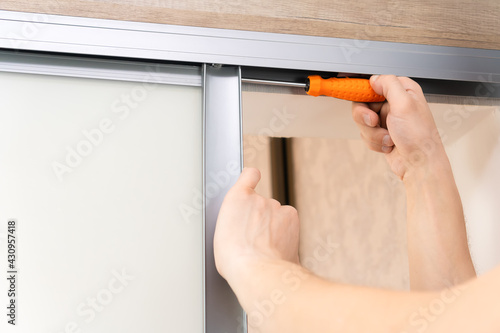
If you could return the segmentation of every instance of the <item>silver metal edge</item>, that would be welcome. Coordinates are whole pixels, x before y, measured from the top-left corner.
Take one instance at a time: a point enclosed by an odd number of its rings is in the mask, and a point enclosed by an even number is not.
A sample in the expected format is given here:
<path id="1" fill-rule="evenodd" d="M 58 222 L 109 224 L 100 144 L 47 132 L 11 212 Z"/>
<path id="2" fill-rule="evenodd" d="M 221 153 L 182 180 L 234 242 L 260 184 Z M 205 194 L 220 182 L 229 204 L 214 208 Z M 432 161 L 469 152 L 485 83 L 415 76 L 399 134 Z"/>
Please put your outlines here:
<path id="1" fill-rule="evenodd" d="M 242 171 L 244 164 L 244 156 L 243 152 L 244 147 L 243 140 L 243 88 L 243 83 L 241 67 L 238 67 L 238 77 L 239 81 L 238 92 L 240 104 L 239 109 L 239 119 L 240 141 L 240 171 Z M 242 320 L 244 320 L 243 327 L 243 333 L 247 333 L 248 328 L 247 325 L 247 316 L 246 312 L 242 309 Z"/>
<path id="2" fill-rule="evenodd" d="M 203 322 L 203 333 L 207 333 L 207 319 L 206 306 L 207 302 L 206 291 L 206 259 L 207 247 L 206 234 L 207 236 L 206 227 L 206 209 L 207 205 L 206 198 L 206 172 L 207 168 L 206 157 L 206 138 L 207 134 L 206 123 L 206 91 L 207 83 L 206 85 L 207 65 L 203 63 L 202 68 L 202 92 L 203 90 L 202 99 L 202 194 L 203 192 L 202 201 L 202 284 L 202 288 L 203 296 L 202 294 Z"/>
<path id="3" fill-rule="evenodd" d="M 241 67 L 238 67 L 238 77 L 239 81 L 238 88 L 238 94 L 240 103 L 239 110 L 239 116 L 240 144 L 240 152 L 241 150 L 240 159 L 240 170 L 241 172 L 244 166 L 244 161 L 243 156 L 244 158 L 243 149 L 243 102 L 242 104 L 243 98 L 243 80 L 242 76 Z"/>
<path id="4" fill-rule="evenodd" d="M 204 182 L 205 216 L 205 295 L 206 333 L 233 332 L 245 332 L 245 317 L 242 309 L 236 297 L 227 283 L 218 273 L 215 266 L 213 247 L 213 238 L 219 210 L 226 193 L 236 181 L 242 168 L 241 93 L 241 87 L 240 68 L 233 66 L 205 66 L 204 70 L 205 131 L 205 159 Z M 214 175 L 224 175 L 228 180 L 222 183 L 214 180 Z M 214 194 L 208 193 L 208 186 L 216 189 Z M 235 170 L 228 168 L 228 163 L 233 163 Z"/>
<path id="5" fill-rule="evenodd" d="M 295 88 L 300 88 L 304 89 L 307 85 L 304 83 L 288 82 L 282 81 L 264 80 L 258 79 L 254 79 L 242 78 L 242 83 L 247 84 L 265 85 L 270 86 L 286 87 Z"/>
<path id="6" fill-rule="evenodd" d="M 108 20 L 4 11 L 0 11 L 0 48 L 57 52 L 80 54 L 205 63 L 219 63 L 232 65 L 321 71 L 378 74 L 392 74 L 423 78 L 496 83 L 500 82 L 500 50 L 492 50 L 359 40 L 243 31 Z"/>
<path id="7" fill-rule="evenodd" d="M 121 60 L 101 59 L 96 59 L 85 57 L 79 57 L 64 55 L 50 55 L 0 50 L 0 72 L 8 72 L 44 75 L 125 81 L 134 82 L 145 82 L 159 84 L 170 84 L 186 86 L 202 86 L 201 77 L 200 66 L 184 65 L 174 65 L 151 62 L 142 62 Z"/>

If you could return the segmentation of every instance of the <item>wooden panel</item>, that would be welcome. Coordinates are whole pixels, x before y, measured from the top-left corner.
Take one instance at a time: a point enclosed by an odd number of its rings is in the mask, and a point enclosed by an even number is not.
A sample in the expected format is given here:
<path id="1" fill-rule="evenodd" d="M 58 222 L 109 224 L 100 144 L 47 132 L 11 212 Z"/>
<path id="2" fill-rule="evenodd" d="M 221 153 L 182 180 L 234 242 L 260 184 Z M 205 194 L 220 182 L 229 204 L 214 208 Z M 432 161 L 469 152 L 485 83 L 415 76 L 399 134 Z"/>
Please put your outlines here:
<path id="1" fill-rule="evenodd" d="M 384 0 L 376 2 L 367 0 L 349 2 L 338 0 L 327 1 L 313 0 L 292 1 L 286 0 L 265 1 L 259 0 L 235 0 L 228 2 L 221 0 L 210 1 L 132 0 L 46 0 L 37 2 L 25 0 L 1 0 L 0 9 L 9 10 L 122 20 L 257 31 L 370 40 L 495 49 L 500 50 L 500 0 L 453 0 L 433 1 L 427 0 L 411 1 Z M 361 41 L 358 46 L 362 49 Z"/>

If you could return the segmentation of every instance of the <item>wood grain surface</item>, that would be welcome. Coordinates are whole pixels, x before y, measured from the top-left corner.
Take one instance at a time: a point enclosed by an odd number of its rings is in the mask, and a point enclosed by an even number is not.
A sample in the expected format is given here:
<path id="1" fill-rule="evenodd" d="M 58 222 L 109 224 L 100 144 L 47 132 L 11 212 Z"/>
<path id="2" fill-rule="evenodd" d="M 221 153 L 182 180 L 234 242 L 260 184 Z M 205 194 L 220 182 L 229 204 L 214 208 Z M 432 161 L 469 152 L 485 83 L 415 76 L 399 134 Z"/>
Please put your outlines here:
<path id="1" fill-rule="evenodd" d="M 383 41 L 492 49 L 500 50 L 500 0 L 454 0 L 432 1 L 428 0 L 410 1 L 392 0 L 370 1 L 311 0 L 293 1 L 278 0 L 272 1 L 253 0 L 213 1 L 135 0 L 46 0 L 42 1 L 14 0 L 1 0 L 0 10 L 7 10 L 121 20 L 255 31 Z"/>

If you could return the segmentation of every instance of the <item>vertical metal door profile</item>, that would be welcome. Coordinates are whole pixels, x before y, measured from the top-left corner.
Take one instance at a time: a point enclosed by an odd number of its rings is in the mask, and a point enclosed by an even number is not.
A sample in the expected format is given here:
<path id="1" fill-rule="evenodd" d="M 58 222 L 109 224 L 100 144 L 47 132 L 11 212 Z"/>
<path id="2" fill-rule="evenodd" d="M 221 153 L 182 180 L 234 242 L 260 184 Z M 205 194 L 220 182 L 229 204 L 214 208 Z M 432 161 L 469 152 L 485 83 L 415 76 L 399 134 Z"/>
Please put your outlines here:
<path id="1" fill-rule="evenodd" d="M 235 66 L 216 66 L 205 65 L 203 69 L 204 93 L 204 202 L 205 212 L 204 216 L 205 236 L 205 325 L 206 333 L 233 332 L 246 333 L 246 316 L 229 286 L 216 270 L 213 252 L 213 237 L 219 209 L 226 193 L 238 177 L 242 167 L 241 74 L 240 68 Z"/>

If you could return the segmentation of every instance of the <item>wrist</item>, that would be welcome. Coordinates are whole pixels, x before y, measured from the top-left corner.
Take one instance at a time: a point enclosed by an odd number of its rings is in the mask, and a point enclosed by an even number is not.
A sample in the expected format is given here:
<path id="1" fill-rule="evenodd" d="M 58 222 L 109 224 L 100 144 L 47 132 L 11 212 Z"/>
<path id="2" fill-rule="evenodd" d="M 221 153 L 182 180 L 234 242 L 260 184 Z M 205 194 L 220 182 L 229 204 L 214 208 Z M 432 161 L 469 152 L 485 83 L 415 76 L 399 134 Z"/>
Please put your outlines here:
<path id="1" fill-rule="evenodd" d="M 434 154 L 426 156 L 423 154 L 419 156 L 410 162 L 411 167 L 406 171 L 403 180 L 406 189 L 409 190 L 429 183 L 438 184 L 442 182 L 451 180 L 454 184 L 452 169 L 444 148 L 443 148 L 438 151 L 434 152 Z"/>
<path id="2" fill-rule="evenodd" d="M 229 284 L 236 289 L 245 289 L 251 281 L 255 281 L 257 277 L 264 279 L 263 276 L 284 267 L 287 267 L 293 264 L 287 261 L 278 259 L 274 259 L 264 256 L 241 256 L 233 262 L 225 277 Z"/>
<path id="3" fill-rule="evenodd" d="M 243 257 L 235 263 L 226 279 L 234 292 L 243 308 L 248 312 L 254 304 L 255 300 L 268 296 L 275 288 L 282 289 L 284 283 L 288 282 L 293 284 L 308 278 L 310 274 L 306 269 L 299 265 L 285 260 L 262 257 L 249 256 Z"/>

